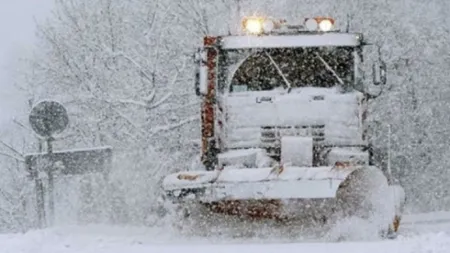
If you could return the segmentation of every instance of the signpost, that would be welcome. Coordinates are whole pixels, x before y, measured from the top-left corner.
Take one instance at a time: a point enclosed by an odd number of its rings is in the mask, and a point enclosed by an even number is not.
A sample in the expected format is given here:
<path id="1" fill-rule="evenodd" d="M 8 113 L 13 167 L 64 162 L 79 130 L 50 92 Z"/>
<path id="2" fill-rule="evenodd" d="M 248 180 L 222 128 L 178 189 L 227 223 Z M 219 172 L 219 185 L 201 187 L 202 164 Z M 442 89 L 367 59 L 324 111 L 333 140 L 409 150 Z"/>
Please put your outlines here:
<path id="1" fill-rule="evenodd" d="M 69 121 L 67 112 L 63 105 L 55 101 L 42 101 L 33 107 L 29 116 L 29 121 L 32 128 L 36 133 L 46 140 L 47 144 L 47 153 L 50 154 L 53 152 L 52 141 L 54 140 L 53 136 L 64 131 L 68 125 Z M 35 181 L 36 188 L 38 212 L 39 226 L 42 226 L 45 219 L 45 209 L 43 184 L 36 170 L 33 171 L 27 164 L 27 169 L 31 170 L 30 174 Z M 51 165 L 48 165 L 46 170 L 48 178 L 49 203 L 50 217 L 54 217 L 54 179 Z"/>
<path id="2" fill-rule="evenodd" d="M 26 168 L 35 183 L 36 192 L 37 210 L 39 227 L 43 227 L 45 219 L 47 221 L 45 210 L 45 193 L 41 177 L 43 173 L 47 175 L 48 183 L 48 203 L 51 223 L 53 223 L 54 215 L 54 180 L 55 176 L 60 176 L 77 175 L 89 173 L 95 173 L 102 172 L 107 180 L 107 174 L 103 172 L 108 172 L 112 162 L 112 147 L 104 147 L 85 149 L 60 151 L 54 152 L 52 143 L 55 139 L 54 136 L 64 131 L 69 123 L 69 118 L 66 110 L 60 103 L 53 101 L 42 101 L 33 107 L 29 116 L 29 121 L 32 128 L 40 137 L 45 139 L 47 144 L 47 152 L 43 153 L 29 154 L 25 156 L 25 160 Z"/>

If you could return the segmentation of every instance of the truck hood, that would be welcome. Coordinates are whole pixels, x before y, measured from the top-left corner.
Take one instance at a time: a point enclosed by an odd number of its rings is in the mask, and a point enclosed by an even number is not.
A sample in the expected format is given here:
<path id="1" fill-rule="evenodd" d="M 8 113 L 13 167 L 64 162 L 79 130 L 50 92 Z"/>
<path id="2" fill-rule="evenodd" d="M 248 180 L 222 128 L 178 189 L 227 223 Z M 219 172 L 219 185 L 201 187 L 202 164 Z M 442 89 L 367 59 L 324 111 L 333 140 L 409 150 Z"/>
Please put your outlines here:
<path id="1" fill-rule="evenodd" d="M 359 102 L 362 97 L 362 93 L 338 93 L 335 89 L 317 88 L 301 88 L 288 93 L 285 91 L 264 91 L 242 92 L 231 94 L 225 97 L 224 102 L 227 115 L 224 137 L 229 148 L 235 148 L 241 146 L 257 146 L 261 136 L 261 127 L 286 127 L 303 128 L 309 126 L 319 126 L 324 128 L 326 139 L 331 142 L 338 140 L 347 140 L 351 142 L 361 142 L 361 127 L 360 114 L 362 113 Z"/>

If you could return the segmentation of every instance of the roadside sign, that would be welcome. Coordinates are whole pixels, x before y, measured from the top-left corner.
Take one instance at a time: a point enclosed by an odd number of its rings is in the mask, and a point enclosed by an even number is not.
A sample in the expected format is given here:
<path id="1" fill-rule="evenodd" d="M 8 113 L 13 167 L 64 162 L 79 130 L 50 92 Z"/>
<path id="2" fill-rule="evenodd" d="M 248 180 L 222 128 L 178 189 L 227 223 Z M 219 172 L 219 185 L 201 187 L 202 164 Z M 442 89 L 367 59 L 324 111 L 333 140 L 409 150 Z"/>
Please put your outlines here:
<path id="1" fill-rule="evenodd" d="M 29 154 L 25 156 L 25 163 L 29 172 L 37 172 L 41 171 L 46 172 L 52 172 L 56 175 L 79 175 L 89 173 L 100 173 L 109 170 L 112 157 L 112 147 L 100 147 L 98 148 L 92 148 L 75 150 L 59 151 L 51 153 L 45 153 Z"/>
<path id="2" fill-rule="evenodd" d="M 29 117 L 29 121 L 32 128 L 36 133 L 42 137 L 50 137 L 55 134 L 58 134 L 65 130 L 68 125 L 69 121 L 68 115 L 66 109 L 59 103 L 55 101 L 42 101 L 33 107 L 30 113 Z"/>

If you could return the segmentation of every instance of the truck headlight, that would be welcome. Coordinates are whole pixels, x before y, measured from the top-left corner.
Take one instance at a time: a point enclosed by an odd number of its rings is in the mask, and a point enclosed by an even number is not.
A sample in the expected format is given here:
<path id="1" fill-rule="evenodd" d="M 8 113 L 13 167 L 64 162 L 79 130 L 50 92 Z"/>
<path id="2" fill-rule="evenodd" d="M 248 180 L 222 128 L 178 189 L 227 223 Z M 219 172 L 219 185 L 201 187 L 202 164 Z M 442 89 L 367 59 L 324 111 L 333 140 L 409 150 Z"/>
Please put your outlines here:
<path id="1" fill-rule="evenodd" d="M 332 30 L 334 26 L 334 19 L 330 18 L 314 17 L 316 18 L 308 18 L 306 19 L 304 24 L 306 28 L 310 31 L 318 31 L 327 32 Z"/>
<path id="2" fill-rule="evenodd" d="M 264 21 L 262 25 L 263 29 L 263 31 L 267 33 L 271 32 L 275 28 L 275 24 L 273 20 L 268 19 Z"/>
<path id="3" fill-rule="evenodd" d="M 269 18 L 254 16 L 252 17 L 248 17 L 244 18 L 242 23 L 242 27 L 244 31 L 251 34 L 258 35 L 265 33 L 269 33 L 280 26 L 280 24 L 273 20 L 274 19 Z"/>
<path id="4" fill-rule="evenodd" d="M 264 19 L 257 17 L 248 17 L 243 20 L 243 29 L 247 32 L 253 34 L 261 34 L 263 31 L 263 27 Z"/>
<path id="5" fill-rule="evenodd" d="M 318 29 L 318 25 L 317 20 L 313 18 L 308 18 L 310 19 L 306 19 L 305 23 L 305 27 L 310 31 L 316 31 Z"/>
<path id="6" fill-rule="evenodd" d="M 333 28 L 333 24 L 331 20 L 327 19 L 322 20 L 319 24 L 319 26 L 320 30 L 325 32 L 329 31 Z"/>

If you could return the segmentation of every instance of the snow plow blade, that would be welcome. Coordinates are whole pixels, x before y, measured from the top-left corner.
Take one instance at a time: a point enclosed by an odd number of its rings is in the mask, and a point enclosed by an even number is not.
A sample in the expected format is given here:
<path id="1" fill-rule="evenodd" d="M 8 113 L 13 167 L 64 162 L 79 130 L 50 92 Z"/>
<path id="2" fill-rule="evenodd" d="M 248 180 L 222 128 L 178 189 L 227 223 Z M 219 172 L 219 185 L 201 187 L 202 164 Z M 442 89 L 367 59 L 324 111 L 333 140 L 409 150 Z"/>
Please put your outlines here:
<path id="1" fill-rule="evenodd" d="M 212 202 L 224 200 L 270 199 L 288 199 L 335 198 L 340 184 L 354 171 L 361 167 L 333 168 L 335 167 L 285 167 L 286 168 L 231 169 L 227 169 L 220 171 L 201 171 L 181 172 L 169 175 L 164 179 L 163 188 L 167 194 L 172 200 L 179 201 L 195 199 L 204 202 Z"/>
<path id="2" fill-rule="evenodd" d="M 389 224 L 398 219 L 403 194 L 400 198 L 394 194 L 403 190 L 400 186 L 389 186 L 386 178 L 380 169 L 372 166 L 316 167 L 303 167 L 287 166 L 278 168 L 230 169 L 211 171 L 199 171 L 181 172 L 169 175 L 163 180 L 163 187 L 167 198 L 178 204 L 198 203 L 206 207 L 213 212 L 262 219 L 301 220 L 312 216 L 316 219 L 328 220 L 338 214 L 342 217 L 356 216 L 366 218 L 375 212 L 380 214 L 385 220 L 384 224 Z M 394 230 L 399 229 L 396 225 Z"/>

